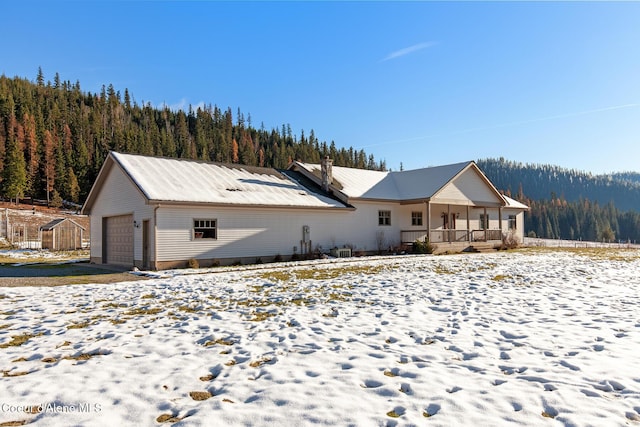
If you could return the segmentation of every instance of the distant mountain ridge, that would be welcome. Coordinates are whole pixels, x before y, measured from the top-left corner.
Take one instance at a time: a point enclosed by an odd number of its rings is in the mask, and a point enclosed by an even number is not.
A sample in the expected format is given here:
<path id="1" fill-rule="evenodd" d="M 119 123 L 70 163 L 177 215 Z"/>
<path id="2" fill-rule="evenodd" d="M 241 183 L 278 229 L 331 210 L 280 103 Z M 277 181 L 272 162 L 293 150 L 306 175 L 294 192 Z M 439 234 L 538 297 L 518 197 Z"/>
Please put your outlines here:
<path id="1" fill-rule="evenodd" d="M 588 172 L 574 170 L 547 164 L 526 164 L 519 162 L 509 161 L 502 158 L 496 159 L 490 158 L 478 160 L 477 164 L 497 188 L 517 198 L 524 198 L 534 200 L 563 199 L 569 202 L 576 202 L 582 200 L 597 201 L 601 206 L 612 202 L 619 211 L 632 211 L 640 212 L 640 172 L 619 172 L 608 174 L 595 175 Z"/>
<path id="2" fill-rule="evenodd" d="M 613 179 L 618 181 L 631 183 L 634 184 L 634 183 L 640 185 L 640 173 L 636 172 L 619 172 L 611 174 L 611 175 Z"/>

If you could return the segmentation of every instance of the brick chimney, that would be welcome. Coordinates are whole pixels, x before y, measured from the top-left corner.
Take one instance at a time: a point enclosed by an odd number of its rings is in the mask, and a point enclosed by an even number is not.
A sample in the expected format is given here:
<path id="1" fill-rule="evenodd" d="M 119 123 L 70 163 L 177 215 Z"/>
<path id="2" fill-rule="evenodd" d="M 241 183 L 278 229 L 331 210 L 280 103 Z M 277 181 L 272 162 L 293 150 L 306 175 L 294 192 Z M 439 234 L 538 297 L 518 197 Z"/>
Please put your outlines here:
<path id="1" fill-rule="evenodd" d="M 329 192 L 329 187 L 332 183 L 333 179 L 332 172 L 332 160 L 327 156 L 322 160 L 321 165 L 322 188 L 325 192 Z"/>

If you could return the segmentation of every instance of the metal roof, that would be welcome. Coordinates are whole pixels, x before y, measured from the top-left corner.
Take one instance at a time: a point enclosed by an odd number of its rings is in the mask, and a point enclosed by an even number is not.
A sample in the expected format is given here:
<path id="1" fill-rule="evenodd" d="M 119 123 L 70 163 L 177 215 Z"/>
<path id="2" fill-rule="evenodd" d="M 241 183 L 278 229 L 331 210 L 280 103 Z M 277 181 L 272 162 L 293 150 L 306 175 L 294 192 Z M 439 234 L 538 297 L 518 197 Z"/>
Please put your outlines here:
<path id="1" fill-rule="evenodd" d="M 39 227 L 41 231 L 49 231 L 55 228 L 65 221 L 69 221 L 70 222 L 83 230 L 85 230 L 85 228 L 79 224 L 72 220 L 68 218 L 59 218 L 61 219 L 56 219 L 49 222 Z"/>
<path id="2" fill-rule="evenodd" d="M 291 177 L 271 168 L 263 168 L 181 159 L 144 156 L 111 152 L 110 155 L 138 187 L 149 201 L 154 201 L 240 205 L 324 208 L 346 208 L 343 203 L 317 189 L 306 187 Z"/>
<path id="3" fill-rule="evenodd" d="M 464 170 L 474 163 L 470 161 L 448 165 L 396 172 L 384 171 L 376 171 L 332 166 L 333 187 L 339 188 L 339 191 L 349 198 L 374 199 L 396 201 L 423 199 L 427 199 L 433 196 L 442 188 Z M 315 176 L 319 176 L 322 165 L 294 162 L 298 166 Z"/>

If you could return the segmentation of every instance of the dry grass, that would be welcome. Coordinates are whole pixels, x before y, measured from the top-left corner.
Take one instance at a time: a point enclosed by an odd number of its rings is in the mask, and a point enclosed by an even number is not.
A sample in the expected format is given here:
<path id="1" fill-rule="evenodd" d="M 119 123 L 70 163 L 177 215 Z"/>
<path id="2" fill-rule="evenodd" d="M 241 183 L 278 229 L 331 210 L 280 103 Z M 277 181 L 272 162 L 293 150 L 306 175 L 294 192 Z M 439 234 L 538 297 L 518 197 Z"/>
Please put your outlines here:
<path id="1" fill-rule="evenodd" d="M 21 371 L 13 372 L 4 370 L 3 372 L 2 370 L 3 377 L 17 377 L 26 375 L 31 373 L 33 371 Z"/>
<path id="2" fill-rule="evenodd" d="M 32 420 L 24 419 L 26 420 L 9 421 L 0 423 L 0 427 L 7 427 L 22 426 L 30 423 L 31 421 Z"/>
<path id="3" fill-rule="evenodd" d="M 124 315 L 129 316 L 152 315 L 153 315 L 161 313 L 164 309 L 159 307 L 155 307 L 151 308 L 141 307 L 143 308 L 136 308 L 126 312 L 122 314 Z"/>
<path id="4" fill-rule="evenodd" d="M 32 338 L 36 337 L 41 336 L 44 334 L 42 333 L 36 334 L 26 333 L 24 334 L 12 336 L 12 338 L 10 342 L 4 344 L 0 344 L 0 348 L 6 348 L 14 346 L 20 346 L 24 344 Z"/>
<path id="5" fill-rule="evenodd" d="M 204 401 L 214 396 L 209 392 L 207 391 L 192 391 L 188 393 L 190 394 L 189 395 L 193 400 L 198 401 Z"/>
<path id="6" fill-rule="evenodd" d="M 96 352 L 86 353 L 82 353 L 75 356 L 66 356 L 62 359 L 66 360 L 85 361 L 89 360 L 94 357 L 107 355 L 110 353 L 97 351 Z"/>
<path id="7" fill-rule="evenodd" d="M 89 321 L 86 321 L 82 322 L 72 323 L 72 324 L 67 326 L 67 329 L 82 329 L 87 327 L 91 324 L 90 323 Z"/>
<path id="8" fill-rule="evenodd" d="M 373 266 L 345 266 L 337 267 L 325 265 L 320 265 L 316 267 L 295 269 L 293 270 L 278 270 L 261 273 L 256 277 L 272 281 L 285 282 L 293 280 L 303 280 L 307 279 L 316 280 L 328 280 L 347 275 L 353 275 L 362 274 L 373 275 L 389 268 L 388 266 L 377 265 Z"/>
<path id="9" fill-rule="evenodd" d="M 210 340 L 203 343 L 203 346 L 207 347 L 217 345 L 230 346 L 234 345 L 234 342 L 230 340 L 221 339 L 217 339 L 215 340 Z"/>
<path id="10" fill-rule="evenodd" d="M 570 253 L 586 257 L 594 260 L 609 261 L 623 261 L 630 262 L 640 259 L 640 251 L 636 249 L 614 248 L 573 248 L 559 247 L 555 248 L 549 247 L 529 247 L 519 250 L 526 253 Z"/>
<path id="11" fill-rule="evenodd" d="M 176 423 L 184 419 L 184 417 L 178 417 L 171 414 L 162 414 L 156 418 L 156 422 L 161 423 Z"/>
<path id="12" fill-rule="evenodd" d="M 10 256 L 4 254 L 0 254 L 0 264 L 13 264 L 26 262 L 29 263 L 49 265 L 57 264 L 61 262 L 80 259 L 89 259 L 89 250 L 77 250 L 73 251 L 56 251 L 54 257 L 42 255 L 34 255 L 23 258 L 18 258 Z"/>

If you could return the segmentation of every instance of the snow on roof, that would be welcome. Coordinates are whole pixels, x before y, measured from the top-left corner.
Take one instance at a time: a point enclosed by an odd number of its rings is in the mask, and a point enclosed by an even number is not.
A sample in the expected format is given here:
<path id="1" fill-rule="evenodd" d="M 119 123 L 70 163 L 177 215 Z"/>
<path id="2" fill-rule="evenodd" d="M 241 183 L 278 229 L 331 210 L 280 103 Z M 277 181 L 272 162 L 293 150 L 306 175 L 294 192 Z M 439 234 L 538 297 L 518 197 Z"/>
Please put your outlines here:
<path id="1" fill-rule="evenodd" d="M 525 209 L 529 209 L 529 206 L 528 206 L 517 201 L 503 194 L 503 198 L 507 201 L 507 207 L 510 208 Z"/>
<path id="2" fill-rule="evenodd" d="M 137 185 L 149 200 L 160 201 L 277 206 L 344 208 L 344 204 L 332 198 L 315 192 L 273 169 L 219 164 L 190 160 L 143 156 L 112 152 L 111 155 Z"/>
<path id="3" fill-rule="evenodd" d="M 76 226 L 84 230 L 85 230 L 85 228 L 74 221 L 68 218 L 61 218 L 59 219 L 55 219 L 41 226 L 40 225 L 40 230 L 47 231 L 49 231 L 66 221 L 70 222 Z"/>
<path id="4" fill-rule="evenodd" d="M 366 170 L 332 166 L 333 181 L 334 185 L 339 188 L 342 193 L 351 198 L 362 198 L 392 200 L 396 201 L 417 199 L 431 197 L 441 188 L 472 162 L 462 162 L 462 163 L 397 172 Z M 313 174 L 319 176 L 321 168 L 320 164 L 311 164 L 296 162 Z"/>

